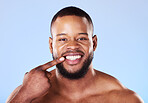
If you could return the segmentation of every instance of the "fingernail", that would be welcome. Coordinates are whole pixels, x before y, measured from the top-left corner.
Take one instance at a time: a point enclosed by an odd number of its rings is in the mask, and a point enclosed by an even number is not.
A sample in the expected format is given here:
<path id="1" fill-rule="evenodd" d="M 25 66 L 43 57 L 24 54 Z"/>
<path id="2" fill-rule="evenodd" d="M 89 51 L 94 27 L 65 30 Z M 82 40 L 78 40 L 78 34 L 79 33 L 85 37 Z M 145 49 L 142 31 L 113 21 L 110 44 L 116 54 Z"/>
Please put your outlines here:
<path id="1" fill-rule="evenodd" d="M 58 60 L 62 61 L 66 58 L 62 57 Z"/>

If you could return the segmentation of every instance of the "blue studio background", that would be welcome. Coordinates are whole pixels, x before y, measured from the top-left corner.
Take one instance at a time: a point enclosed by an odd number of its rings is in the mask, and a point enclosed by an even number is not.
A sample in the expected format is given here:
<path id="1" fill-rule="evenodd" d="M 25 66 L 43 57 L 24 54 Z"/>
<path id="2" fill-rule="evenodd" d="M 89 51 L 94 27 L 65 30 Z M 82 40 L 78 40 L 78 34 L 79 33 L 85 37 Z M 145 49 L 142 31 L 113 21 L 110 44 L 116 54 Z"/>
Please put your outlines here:
<path id="1" fill-rule="evenodd" d="M 143 99 L 147 103 L 148 103 L 148 52 L 148 0 L 0 0 L 0 84 L 0 103 L 4 103 L 10 94 L 16 87 L 22 83 L 24 74 L 28 71 L 37 66 L 45 63 L 52 60 L 52 57 L 49 51 L 48 43 L 48 39 L 50 35 L 49 26 L 51 19 L 56 12 L 62 8 L 68 6 L 76 6 L 81 8 L 87 12 L 92 17 L 94 24 L 94 34 L 97 34 L 98 38 L 98 46 L 95 52 L 95 57 L 93 61 L 94 68 L 95 68 L 111 75 L 119 79 L 121 83 L 130 89 L 138 93 Z"/>

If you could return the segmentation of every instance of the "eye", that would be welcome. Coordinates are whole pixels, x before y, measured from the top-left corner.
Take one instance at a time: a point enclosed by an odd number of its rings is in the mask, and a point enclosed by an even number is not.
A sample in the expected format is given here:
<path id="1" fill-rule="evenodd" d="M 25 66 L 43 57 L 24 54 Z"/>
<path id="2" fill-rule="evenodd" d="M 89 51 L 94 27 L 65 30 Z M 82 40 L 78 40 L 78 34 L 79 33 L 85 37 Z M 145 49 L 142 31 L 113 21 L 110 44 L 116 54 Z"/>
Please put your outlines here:
<path id="1" fill-rule="evenodd" d="M 81 38 L 76 39 L 79 41 L 80 40 L 87 40 L 87 39 L 83 37 Z"/>
<path id="2" fill-rule="evenodd" d="M 59 39 L 58 41 L 67 41 L 67 39 L 65 38 L 61 38 L 63 39 Z"/>

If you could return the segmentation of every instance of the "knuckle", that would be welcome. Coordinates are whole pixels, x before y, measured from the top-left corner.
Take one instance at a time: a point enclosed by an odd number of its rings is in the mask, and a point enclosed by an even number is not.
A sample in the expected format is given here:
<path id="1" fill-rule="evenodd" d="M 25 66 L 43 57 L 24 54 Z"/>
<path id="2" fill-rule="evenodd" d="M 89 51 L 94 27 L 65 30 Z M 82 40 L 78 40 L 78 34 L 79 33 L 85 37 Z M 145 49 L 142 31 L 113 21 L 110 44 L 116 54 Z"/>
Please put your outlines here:
<path id="1" fill-rule="evenodd" d="M 59 59 L 56 59 L 56 63 L 60 63 Z"/>
<path id="2" fill-rule="evenodd" d="M 42 70 L 43 68 L 43 66 L 41 65 L 37 67 L 36 66 L 35 70 Z"/>
<path id="3" fill-rule="evenodd" d="M 48 65 L 50 66 L 54 65 L 54 61 L 51 61 L 51 63 L 50 61 Z"/>
<path id="4" fill-rule="evenodd" d="M 37 77 L 39 77 L 44 75 L 44 71 L 40 69 L 35 69 L 37 68 L 33 69 L 28 73 L 28 75 L 32 75 L 33 77 L 33 75 Z"/>

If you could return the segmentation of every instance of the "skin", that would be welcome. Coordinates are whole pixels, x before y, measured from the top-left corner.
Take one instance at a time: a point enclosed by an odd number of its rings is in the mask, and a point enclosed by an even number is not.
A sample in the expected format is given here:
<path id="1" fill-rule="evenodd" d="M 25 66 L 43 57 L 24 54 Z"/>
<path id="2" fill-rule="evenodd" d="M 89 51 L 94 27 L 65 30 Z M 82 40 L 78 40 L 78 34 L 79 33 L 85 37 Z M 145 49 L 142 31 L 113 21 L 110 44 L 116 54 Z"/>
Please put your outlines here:
<path id="1" fill-rule="evenodd" d="M 63 63 L 64 66 L 67 71 L 73 73 L 77 71 L 82 67 L 83 63 L 92 52 L 94 52 L 97 46 L 97 36 L 92 36 L 92 27 L 86 19 L 86 18 L 75 16 L 64 16 L 62 17 L 58 17 L 57 19 L 52 26 L 52 30 L 51 28 L 53 38 L 49 38 L 49 40 L 50 50 L 54 57 L 58 58 L 57 59 L 33 69 L 28 73 L 24 76 L 23 84 L 14 90 L 7 100 L 6 103 L 143 103 L 142 99 L 134 92 L 126 88 L 115 78 L 109 75 L 94 69 L 92 63 L 90 64 L 89 69 L 85 76 L 84 77 L 79 79 L 73 80 L 66 78 L 65 78 L 59 73 L 57 69 L 54 70 L 50 72 L 45 71 L 49 68 L 59 63 Z M 80 61 L 75 65 L 70 65 L 67 61 L 66 63 L 66 59 L 62 58 L 61 62 L 59 59 L 65 51 L 69 51 L 67 50 L 79 50 L 83 51 L 84 54 Z"/>

